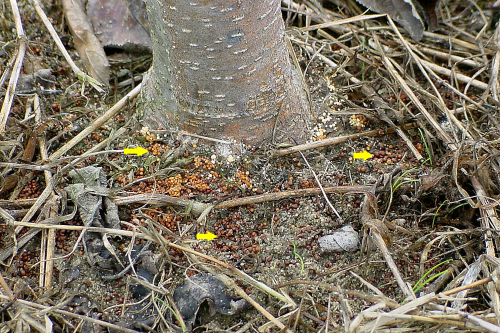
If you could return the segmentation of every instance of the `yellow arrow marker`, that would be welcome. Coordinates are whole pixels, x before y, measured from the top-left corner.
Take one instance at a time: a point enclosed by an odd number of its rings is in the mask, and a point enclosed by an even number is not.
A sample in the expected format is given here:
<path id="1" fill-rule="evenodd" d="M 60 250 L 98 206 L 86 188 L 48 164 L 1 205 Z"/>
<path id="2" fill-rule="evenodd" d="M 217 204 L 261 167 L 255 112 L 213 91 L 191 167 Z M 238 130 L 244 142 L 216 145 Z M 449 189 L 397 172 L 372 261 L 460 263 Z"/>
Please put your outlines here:
<path id="1" fill-rule="evenodd" d="M 199 239 L 204 239 L 208 241 L 210 241 L 217 237 L 217 236 L 211 233 L 212 232 L 208 232 L 205 234 L 197 234 L 196 238 Z"/>
<path id="2" fill-rule="evenodd" d="M 149 151 L 141 147 L 137 146 L 136 148 L 128 148 L 124 149 L 124 153 L 127 154 L 134 154 L 138 156 L 140 156 L 148 152 Z"/>
<path id="3" fill-rule="evenodd" d="M 368 152 L 365 150 L 361 153 L 353 153 L 353 158 L 356 159 L 363 159 L 365 161 L 373 156 L 373 155 Z"/>

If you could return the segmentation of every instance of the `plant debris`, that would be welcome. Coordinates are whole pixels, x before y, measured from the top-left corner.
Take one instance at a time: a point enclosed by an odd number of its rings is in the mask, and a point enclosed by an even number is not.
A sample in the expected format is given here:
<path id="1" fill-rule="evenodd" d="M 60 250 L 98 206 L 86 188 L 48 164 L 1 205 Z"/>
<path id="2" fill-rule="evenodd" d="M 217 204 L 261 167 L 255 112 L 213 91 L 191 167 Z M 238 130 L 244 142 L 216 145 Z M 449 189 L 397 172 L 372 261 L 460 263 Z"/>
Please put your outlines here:
<path id="1" fill-rule="evenodd" d="M 435 31 L 406 30 L 384 15 L 370 14 L 356 2 L 281 1 L 292 51 L 310 89 L 310 100 L 316 120 L 305 145 L 255 147 L 142 124 L 134 103 L 142 88 L 141 80 L 151 64 L 151 55 L 114 51 L 109 53 L 109 91 L 80 69 L 85 67 L 64 18 L 62 2 L 10 1 L 0 21 L 0 94 L 3 103 L 0 112 L 0 299 L 2 332 L 51 331 L 55 332 L 94 331 L 139 332 L 218 331 L 237 332 L 266 331 L 307 332 L 337 331 L 358 332 L 410 331 L 496 332 L 500 330 L 498 199 L 500 195 L 499 126 L 499 29 L 493 3 L 446 0 L 425 8 L 432 29 L 432 9 L 437 15 Z M 352 236 L 352 244 L 334 243 L 347 252 L 324 252 L 324 237 Z M 123 155 L 124 149 L 139 146 L 149 151 L 141 156 Z M 209 242 L 196 237 L 209 231 L 218 237 Z M 236 313 L 231 306 L 235 299 L 248 305 Z M 353 155 L 365 151 L 373 156 L 365 161 Z M 197 293 L 179 296 L 182 290 Z"/>

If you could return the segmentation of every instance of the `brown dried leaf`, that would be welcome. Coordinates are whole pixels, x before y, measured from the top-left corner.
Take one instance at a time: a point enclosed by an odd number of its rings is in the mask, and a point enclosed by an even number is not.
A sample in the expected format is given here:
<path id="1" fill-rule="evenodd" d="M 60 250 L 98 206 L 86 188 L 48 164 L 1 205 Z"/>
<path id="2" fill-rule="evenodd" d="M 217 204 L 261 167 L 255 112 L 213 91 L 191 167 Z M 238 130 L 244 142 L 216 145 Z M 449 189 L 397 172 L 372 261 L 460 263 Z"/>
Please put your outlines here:
<path id="1" fill-rule="evenodd" d="M 112 47 L 124 49 L 131 51 L 145 51 L 150 52 L 151 48 L 151 40 L 149 34 L 149 28 L 144 0 L 89 0 L 87 3 L 87 14 L 91 21 L 95 32 L 105 47 Z"/>
<path id="2" fill-rule="evenodd" d="M 424 30 L 424 25 L 422 20 L 419 15 L 416 7 L 412 0 L 356 0 L 366 7 L 378 13 L 386 13 L 395 21 L 401 24 L 409 33 L 414 40 L 418 41 L 422 38 Z"/>
<path id="3" fill-rule="evenodd" d="M 432 31 L 436 29 L 437 27 L 437 21 L 436 6 L 439 0 L 417 0 L 420 5 L 424 13 L 426 21 L 428 25 L 428 29 Z"/>
<path id="4" fill-rule="evenodd" d="M 9 191 L 17 186 L 19 179 L 19 177 L 13 174 L 3 177 L 0 174 L 0 195 L 3 195 L 4 193 L 8 193 Z"/>
<path id="5" fill-rule="evenodd" d="M 433 188 L 439 184 L 443 178 L 447 176 L 441 169 L 433 169 L 430 174 L 425 175 L 421 177 L 421 187 L 420 191 L 423 192 L 421 193 L 426 192 L 432 188 Z"/>
<path id="6" fill-rule="evenodd" d="M 101 44 L 94 34 L 91 26 L 88 21 L 82 4 L 80 0 L 63 0 L 63 4 L 65 15 L 74 38 L 75 47 L 79 54 L 83 62 L 86 69 L 93 78 L 107 85 L 109 81 L 110 73 L 108 60 Z"/>
<path id="7" fill-rule="evenodd" d="M 369 230 L 373 233 L 376 233 L 380 235 L 384 241 L 386 245 L 386 246 L 390 247 L 392 245 L 392 241 L 391 236 L 389 230 L 386 226 L 381 220 L 377 219 L 368 219 L 363 222 L 363 226 Z"/>

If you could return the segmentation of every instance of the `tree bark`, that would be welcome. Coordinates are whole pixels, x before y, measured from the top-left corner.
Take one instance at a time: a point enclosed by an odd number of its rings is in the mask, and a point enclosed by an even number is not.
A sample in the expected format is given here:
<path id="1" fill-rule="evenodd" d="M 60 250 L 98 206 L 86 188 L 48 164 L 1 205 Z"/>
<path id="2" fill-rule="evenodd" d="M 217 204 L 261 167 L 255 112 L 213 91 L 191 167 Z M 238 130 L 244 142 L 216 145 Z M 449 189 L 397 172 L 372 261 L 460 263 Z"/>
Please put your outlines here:
<path id="1" fill-rule="evenodd" d="M 309 111 L 304 97 L 305 91 L 301 85 L 293 82 L 291 64 L 286 46 L 284 26 L 280 8 L 280 0 L 146 0 L 153 47 L 153 63 L 143 90 L 144 111 L 147 119 L 153 119 L 163 127 L 179 129 L 215 138 L 231 138 L 248 143 L 259 143 L 273 137 L 277 130 L 285 137 L 300 141 L 305 137 L 306 125 L 309 118 Z"/>

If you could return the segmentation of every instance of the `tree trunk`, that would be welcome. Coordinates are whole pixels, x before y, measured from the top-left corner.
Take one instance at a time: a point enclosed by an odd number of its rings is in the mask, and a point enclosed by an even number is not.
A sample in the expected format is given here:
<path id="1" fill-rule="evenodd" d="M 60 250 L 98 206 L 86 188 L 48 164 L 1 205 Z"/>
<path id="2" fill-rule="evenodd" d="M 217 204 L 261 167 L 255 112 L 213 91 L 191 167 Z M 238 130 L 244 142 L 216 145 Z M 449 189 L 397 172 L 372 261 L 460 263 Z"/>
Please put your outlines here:
<path id="1" fill-rule="evenodd" d="M 292 69 L 286 45 L 284 27 L 279 0 L 146 0 L 153 47 L 153 64 L 143 90 L 145 117 L 153 119 L 163 127 L 174 128 L 216 138 L 230 138 L 249 143 L 258 143 L 273 137 L 277 129 L 285 137 L 303 140 L 309 112 L 303 97 L 306 91 L 292 80 Z"/>

